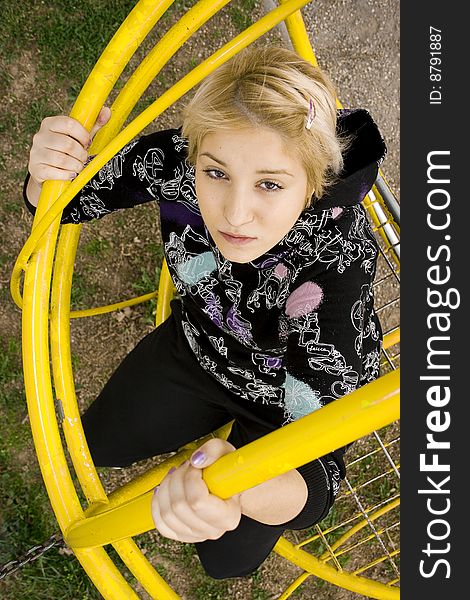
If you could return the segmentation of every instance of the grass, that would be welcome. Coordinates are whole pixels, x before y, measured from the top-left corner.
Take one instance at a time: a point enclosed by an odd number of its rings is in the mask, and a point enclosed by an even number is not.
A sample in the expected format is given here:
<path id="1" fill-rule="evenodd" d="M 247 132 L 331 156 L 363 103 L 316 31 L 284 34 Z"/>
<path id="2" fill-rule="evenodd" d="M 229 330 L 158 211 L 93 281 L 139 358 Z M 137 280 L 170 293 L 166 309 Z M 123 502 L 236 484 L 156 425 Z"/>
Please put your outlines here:
<path id="1" fill-rule="evenodd" d="M 73 280 L 71 294 L 71 304 L 75 310 L 87 307 L 89 302 L 91 302 L 96 291 L 96 284 L 90 282 L 85 274 L 75 271 L 73 275 Z"/>
<path id="2" fill-rule="evenodd" d="M 248 27 L 253 24 L 253 20 L 252 15 L 256 5 L 256 0 L 242 0 L 238 6 L 230 6 L 230 15 L 232 22 L 237 29 L 241 32 Z"/>
<path id="3" fill-rule="evenodd" d="M 133 290 L 139 295 L 143 295 L 154 291 L 158 285 L 160 277 L 163 258 L 163 249 L 160 244 L 151 243 L 146 246 L 146 251 L 152 259 L 151 261 L 155 266 L 153 270 L 150 270 L 145 267 L 141 267 L 139 276 L 132 285 Z M 145 324 L 154 324 L 156 312 L 156 299 L 153 299 L 145 304 L 143 319 Z"/>
<path id="4" fill-rule="evenodd" d="M 31 47 L 32 42 L 36 48 L 40 58 L 39 65 L 44 76 L 53 72 L 61 84 L 67 86 L 71 95 L 76 96 L 101 52 L 121 23 L 135 4 L 134 0 L 115 0 L 111 3 L 102 1 L 88 0 L 62 0 L 56 3 L 40 2 L 8 3 L 3 18 L 4 32 L 9 41 L 7 46 L 11 57 L 19 53 L 25 47 Z"/>
<path id="5" fill-rule="evenodd" d="M 29 426 L 26 417 L 26 403 L 23 391 L 20 349 L 18 340 L 11 338 L 0 344 L 0 409 L 2 417 L 2 427 L 0 431 L 0 489 L 1 493 L 0 516 L 0 564 L 5 563 L 21 555 L 33 545 L 41 543 L 58 530 L 34 455 Z M 62 555 L 57 548 L 53 548 L 43 557 L 23 567 L 20 573 L 11 576 L 0 582 L 0 597 L 18 600 L 47 600 L 51 598 L 55 600 L 96 600 L 100 597 L 77 561 L 72 557 Z"/>
<path id="6" fill-rule="evenodd" d="M 89 256 L 96 257 L 101 257 L 107 254 L 110 248 L 110 242 L 102 238 L 98 237 L 91 240 L 85 244 L 83 249 Z"/>

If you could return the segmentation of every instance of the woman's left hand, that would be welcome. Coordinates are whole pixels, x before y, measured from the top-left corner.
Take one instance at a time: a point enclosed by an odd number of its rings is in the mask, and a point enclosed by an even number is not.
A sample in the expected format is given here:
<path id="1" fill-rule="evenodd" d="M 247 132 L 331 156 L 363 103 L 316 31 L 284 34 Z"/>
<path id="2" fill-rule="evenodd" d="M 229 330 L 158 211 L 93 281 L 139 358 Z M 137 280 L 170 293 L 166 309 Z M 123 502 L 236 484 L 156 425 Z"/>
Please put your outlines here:
<path id="1" fill-rule="evenodd" d="M 152 501 L 152 516 L 157 530 L 165 537 L 179 541 L 192 543 L 219 538 L 227 531 L 236 529 L 241 519 L 241 506 L 240 493 L 224 500 L 210 493 L 202 477 L 202 469 L 212 464 L 223 455 L 236 450 L 235 446 L 222 439 L 216 438 L 210 440 L 201 446 L 191 457 L 190 461 L 186 461 L 178 468 L 169 472 L 155 491 Z M 203 453 L 204 460 L 200 462 L 195 461 L 197 453 Z"/>

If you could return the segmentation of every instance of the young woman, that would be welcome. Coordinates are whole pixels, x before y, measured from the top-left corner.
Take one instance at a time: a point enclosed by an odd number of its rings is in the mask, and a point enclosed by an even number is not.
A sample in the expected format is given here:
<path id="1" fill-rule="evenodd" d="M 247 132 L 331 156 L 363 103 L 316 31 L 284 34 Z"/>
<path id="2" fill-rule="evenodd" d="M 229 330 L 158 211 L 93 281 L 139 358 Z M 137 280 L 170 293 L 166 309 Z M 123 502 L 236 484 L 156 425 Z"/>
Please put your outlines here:
<path id="1" fill-rule="evenodd" d="M 217 579 L 248 575 L 263 562 L 285 529 L 304 529 L 326 517 L 344 474 L 343 448 L 226 500 L 210 495 L 200 472 L 217 458 L 325 405 L 378 377 L 381 330 L 373 309 L 372 287 L 378 249 L 360 202 L 373 184 L 386 148 L 370 115 L 365 110 L 336 111 L 334 89 L 325 75 L 291 51 L 276 47 L 256 48 L 241 52 L 207 77 L 185 109 L 182 127 L 145 135 L 126 146 L 85 186 L 64 211 L 62 223 L 79 223 L 146 202 L 158 200 L 165 257 L 180 299 L 173 300 L 171 317 L 147 336 L 127 356 L 82 418 L 94 463 L 100 466 L 121 466 L 176 449 L 235 419 L 228 440 L 212 439 L 164 479 L 154 495 L 152 510 L 156 528 L 165 537 L 195 544 L 206 573 Z M 110 110 L 104 107 L 91 134 L 72 118 L 61 116 L 44 119 L 32 145 L 24 199 L 33 212 L 44 179 L 73 179 L 87 161 L 87 148 L 95 132 L 110 118 Z"/>

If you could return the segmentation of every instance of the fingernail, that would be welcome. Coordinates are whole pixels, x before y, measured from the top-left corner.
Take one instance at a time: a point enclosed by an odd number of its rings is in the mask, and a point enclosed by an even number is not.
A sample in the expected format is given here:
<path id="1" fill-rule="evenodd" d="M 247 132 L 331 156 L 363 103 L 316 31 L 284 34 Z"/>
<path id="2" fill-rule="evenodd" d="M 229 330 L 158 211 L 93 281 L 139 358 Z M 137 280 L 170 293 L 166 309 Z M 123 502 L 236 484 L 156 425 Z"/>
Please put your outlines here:
<path id="1" fill-rule="evenodd" d="M 176 467 L 172 467 L 168 472 L 168 474 L 170 474 L 176 470 Z"/>
<path id="2" fill-rule="evenodd" d="M 71 173 L 70 178 L 70 179 L 74 180 L 73 179 L 77 177 L 77 173 Z"/>
<path id="3" fill-rule="evenodd" d="M 201 466 L 205 461 L 206 457 L 204 453 L 200 451 L 196 451 L 192 456 L 191 460 L 193 464 L 197 466 Z"/>
<path id="4" fill-rule="evenodd" d="M 157 487 L 156 486 L 154 490 L 154 494 L 155 496 L 158 492 L 158 488 L 159 490 L 158 486 Z"/>

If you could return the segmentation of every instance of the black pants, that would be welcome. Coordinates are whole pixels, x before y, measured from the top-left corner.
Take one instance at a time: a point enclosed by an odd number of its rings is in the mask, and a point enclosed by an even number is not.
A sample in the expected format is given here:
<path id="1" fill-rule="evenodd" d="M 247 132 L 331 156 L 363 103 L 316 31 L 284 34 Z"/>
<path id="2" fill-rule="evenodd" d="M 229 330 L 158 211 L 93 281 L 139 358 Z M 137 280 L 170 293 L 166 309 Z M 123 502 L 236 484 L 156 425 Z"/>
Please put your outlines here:
<path id="1" fill-rule="evenodd" d="M 123 361 L 83 417 L 83 425 L 93 459 L 97 466 L 126 466 L 136 461 L 177 450 L 182 446 L 209 433 L 235 418 L 228 441 L 238 448 L 280 427 L 284 419 L 282 409 L 275 406 L 266 406 L 242 399 L 232 394 L 202 369 L 187 342 L 174 310 L 169 319 L 143 339 Z M 220 539 L 201 542 L 195 544 L 201 562 L 207 574 L 217 579 L 247 575 L 255 570 L 266 558 L 285 529 L 303 529 L 311 526 L 326 515 L 333 501 L 330 468 L 326 460 L 320 459 L 298 469 L 306 481 L 310 493 L 307 502 L 301 513 L 287 523 L 279 525 L 266 525 L 243 515 L 237 529 L 226 532 Z"/>

